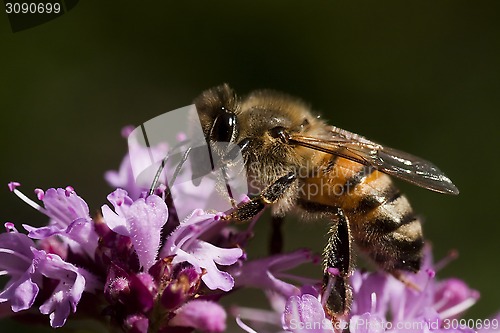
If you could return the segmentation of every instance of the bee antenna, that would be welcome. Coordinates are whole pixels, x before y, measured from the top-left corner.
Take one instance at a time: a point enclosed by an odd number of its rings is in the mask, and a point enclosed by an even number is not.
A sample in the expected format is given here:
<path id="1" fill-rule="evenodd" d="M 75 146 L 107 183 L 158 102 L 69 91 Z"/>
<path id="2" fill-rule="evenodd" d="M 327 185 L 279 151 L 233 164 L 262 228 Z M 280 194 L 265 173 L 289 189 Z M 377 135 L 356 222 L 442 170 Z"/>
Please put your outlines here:
<path id="1" fill-rule="evenodd" d="M 192 151 L 192 146 L 189 146 L 183 154 L 181 159 L 174 172 L 172 179 L 166 189 L 165 194 L 167 197 L 170 193 L 170 185 L 173 185 L 179 174 L 183 166 L 187 160 L 191 151 Z M 159 181 L 160 176 L 164 169 L 167 161 L 171 154 L 167 153 L 167 154 L 162 160 L 160 166 L 157 171 L 153 180 L 153 182 L 149 190 L 148 195 L 152 195 L 157 187 L 158 187 Z M 188 140 L 184 140 L 175 146 L 174 149 L 175 149 L 190 141 Z"/>
<path id="2" fill-rule="evenodd" d="M 169 157 L 169 154 L 168 154 L 162 159 L 161 164 L 156 173 L 151 186 L 148 192 L 148 195 L 152 195 L 157 187 L 158 187 L 159 182 L 159 178 L 165 167 L 165 165 Z M 167 190 L 168 192 L 168 187 Z"/>

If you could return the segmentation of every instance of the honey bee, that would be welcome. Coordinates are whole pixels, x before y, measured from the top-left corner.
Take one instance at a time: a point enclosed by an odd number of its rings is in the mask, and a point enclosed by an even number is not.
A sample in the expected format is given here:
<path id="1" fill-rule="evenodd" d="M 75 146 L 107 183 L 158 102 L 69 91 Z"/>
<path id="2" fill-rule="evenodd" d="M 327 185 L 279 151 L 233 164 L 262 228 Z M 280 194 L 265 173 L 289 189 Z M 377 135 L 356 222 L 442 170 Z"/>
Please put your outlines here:
<path id="1" fill-rule="evenodd" d="M 424 243 L 420 221 L 413 211 L 407 199 L 394 185 L 389 176 L 393 176 L 430 190 L 443 193 L 458 194 L 458 190 L 449 179 L 432 163 L 404 152 L 380 145 L 361 136 L 327 124 L 299 100 L 277 92 L 264 90 L 253 92 L 241 100 L 228 85 L 221 85 L 202 93 L 195 101 L 196 107 L 206 141 L 210 144 L 221 142 L 227 142 L 240 146 L 250 187 L 258 192 L 251 200 L 235 208 L 227 218 L 242 222 L 251 219 L 269 205 L 271 209 L 273 223 L 272 252 L 280 251 L 282 239 L 280 233 L 281 224 L 286 213 L 297 212 L 305 219 L 328 218 L 331 222 L 327 243 L 323 252 L 323 290 L 329 281 L 334 281 L 333 288 L 325 304 L 325 310 L 334 319 L 348 314 L 352 300 L 352 292 L 347 280 L 353 271 L 353 244 L 384 270 L 404 281 L 402 271 L 417 272 L 420 268 Z"/>

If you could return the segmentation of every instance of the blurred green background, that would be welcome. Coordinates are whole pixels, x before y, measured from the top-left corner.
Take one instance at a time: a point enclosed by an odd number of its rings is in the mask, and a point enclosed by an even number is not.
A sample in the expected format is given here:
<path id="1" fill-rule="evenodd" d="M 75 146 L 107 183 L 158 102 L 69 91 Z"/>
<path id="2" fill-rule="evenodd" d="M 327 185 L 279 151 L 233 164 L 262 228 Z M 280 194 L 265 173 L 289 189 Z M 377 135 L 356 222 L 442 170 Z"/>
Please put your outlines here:
<path id="1" fill-rule="evenodd" d="M 461 191 L 458 197 L 441 195 L 406 184 L 400 184 L 412 201 L 414 208 L 425 217 L 425 234 L 434 245 L 435 258 L 442 258 L 451 249 L 457 249 L 461 257 L 438 273 L 439 277 L 457 276 L 481 292 L 482 298 L 467 314 L 467 318 L 484 318 L 500 310 L 500 290 L 498 286 L 500 240 L 498 155 L 500 98 L 500 1 L 260 1 L 121 2 L 83 1 L 62 17 L 28 30 L 12 34 L 6 15 L 0 15 L 0 102 L 1 146 L 0 183 L 1 221 L 32 224 L 45 223 L 45 218 L 13 196 L 5 185 L 12 180 L 22 181 L 24 193 L 31 194 L 33 189 L 72 185 L 95 211 L 103 204 L 110 189 L 103 180 L 104 171 L 118 167 L 127 147 L 120 135 L 121 127 L 130 124 L 137 125 L 157 115 L 188 104 L 204 89 L 226 81 L 242 94 L 258 88 L 271 88 L 301 97 L 335 125 L 433 161 L 454 181 Z M 309 246 L 319 253 L 324 241 L 325 225 L 290 223 L 285 234 L 288 249 Z M 250 256 L 264 255 L 268 225 L 261 220 Z M 1 332 L 26 328 L 3 319 Z M 252 293 L 231 300 L 252 298 Z"/>

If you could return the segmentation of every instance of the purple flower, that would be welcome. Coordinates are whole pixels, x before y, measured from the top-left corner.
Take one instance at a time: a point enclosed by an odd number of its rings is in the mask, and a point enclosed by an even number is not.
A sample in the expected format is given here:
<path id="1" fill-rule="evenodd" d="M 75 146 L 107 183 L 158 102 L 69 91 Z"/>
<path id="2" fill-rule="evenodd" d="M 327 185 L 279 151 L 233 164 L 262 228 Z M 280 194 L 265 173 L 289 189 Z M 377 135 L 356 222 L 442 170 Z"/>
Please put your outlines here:
<path id="1" fill-rule="evenodd" d="M 286 297 L 286 305 L 281 307 L 283 330 L 294 332 L 337 332 L 349 327 L 349 331 L 353 333 L 406 332 L 470 332 L 470 328 L 462 327 L 454 329 L 445 325 L 446 319 L 455 318 L 478 300 L 478 292 L 470 289 L 460 280 L 452 279 L 436 282 L 430 250 L 427 246 L 422 270 L 416 274 L 409 274 L 405 276 L 410 286 L 383 272 L 370 273 L 355 271 L 350 281 L 353 288 L 354 298 L 349 318 L 339 318 L 332 324 L 323 309 L 322 300 L 327 299 L 329 295 L 322 295 L 317 291 L 319 284 L 305 285 L 297 292 L 298 288 L 290 290 L 296 293 Z M 253 284 L 262 288 L 271 288 L 275 293 L 267 293 L 272 303 L 280 304 L 276 297 L 282 288 L 282 281 L 277 283 L 272 267 L 270 257 L 253 262 L 244 263 L 240 271 L 244 273 L 241 277 L 235 273 L 237 285 Z M 232 312 L 237 318 L 238 325 L 248 332 L 256 332 L 238 318 L 250 319 L 255 327 L 263 323 L 279 325 L 273 312 L 236 307 Z M 293 254 L 276 256 L 287 266 L 287 257 L 291 258 Z M 273 305 L 274 310 L 279 312 L 279 306 Z M 260 262 L 261 266 L 254 264 Z"/>
<path id="2" fill-rule="evenodd" d="M 54 189 L 50 188 L 45 192 L 39 189 L 36 190 L 37 197 L 45 204 L 43 208 L 16 189 L 19 183 L 12 183 L 8 185 L 12 191 L 31 206 L 48 216 L 50 220 L 49 226 L 37 228 L 27 225 L 22 225 L 29 233 L 29 237 L 35 239 L 44 239 L 56 235 L 60 236 L 70 247 L 75 252 L 83 252 L 93 258 L 97 244 L 98 238 L 95 232 L 93 222 L 89 214 L 89 210 L 88 206 L 84 200 L 76 194 L 72 187 Z"/>
<path id="3" fill-rule="evenodd" d="M 243 254 L 242 250 L 238 248 L 220 248 L 203 240 L 199 239 L 204 233 L 219 223 L 225 223 L 219 219 L 221 215 L 207 214 L 200 210 L 195 210 L 192 215 L 182 222 L 172 233 L 167 239 L 160 253 L 160 257 L 174 256 L 173 263 L 188 262 L 194 266 L 198 273 L 202 273 L 202 268 L 206 272 L 201 278 L 210 290 L 219 289 L 227 292 L 232 289 L 234 285 L 234 279 L 229 273 L 219 270 L 216 264 L 226 266 L 234 264 Z"/>
<path id="4" fill-rule="evenodd" d="M 41 250 L 32 249 L 34 257 L 33 262 L 35 271 L 50 279 L 57 280 L 58 284 L 50 297 L 40 307 L 41 314 L 49 314 L 51 327 L 60 327 L 64 325 L 71 311 L 75 313 L 78 304 L 81 298 L 83 291 L 95 292 L 99 285 L 98 281 L 93 275 L 86 271 L 62 260 L 59 256 L 52 254 L 48 254 Z"/>
<path id="5" fill-rule="evenodd" d="M 0 254 L 6 257 L 1 261 L 0 266 L 5 274 L 9 274 L 11 278 L 4 289 L 0 294 L 0 302 L 10 302 L 12 310 L 16 312 L 30 308 L 34 303 L 40 289 L 44 286 L 42 276 L 58 282 L 51 295 L 40 307 L 41 314 L 49 314 L 51 327 L 62 327 L 71 311 L 75 312 L 78 303 L 84 291 L 94 292 L 98 285 L 97 279 L 91 274 L 85 270 L 63 261 L 58 255 L 48 254 L 44 251 L 35 249 L 34 244 L 26 235 L 18 233 L 10 223 L 5 226 L 10 229 L 9 233 L 0 234 Z"/>
<path id="6" fill-rule="evenodd" d="M 154 193 L 161 195 L 165 189 L 168 179 L 170 187 L 169 189 L 172 200 L 169 208 L 175 212 L 179 220 L 183 220 L 191 215 L 195 209 L 208 209 L 216 211 L 225 211 L 231 208 L 231 204 L 227 196 L 221 193 L 220 186 L 217 182 L 217 178 L 222 178 L 220 170 L 201 172 L 193 172 L 193 167 L 191 159 L 185 160 L 174 182 L 173 175 L 178 165 L 172 164 L 178 162 L 176 158 L 171 156 L 166 162 L 158 182 L 163 185 Z M 130 197 L 135 200 L 146 195 L 153 183 L 153 179 L 160 166 L 160 162 L 169 154 L 174 155 L 183 153 L 183 148 L 175 148 L 170 152 L 168 143 L 160 143 L 149 147 L 139 144 L 137 136 L 132 134 L 133 128 L 127 127 L 122 130 L 122 136 L 128 138 L 129 152 L 122 161 L 118 171 L 113 170 L 106 172 L 105 178 L 111 186 L 124 189 L 128 192 Z M 246 188 L 246 180 L 240 171 L 230 182 L 231 190 L 237 202 L 242 202 L 247 193 Z M 186 135 L 181 133 L 177 137 L 178 142 L 186 140 Z M 206 158 L 209 159 L 208 152 L 208 145 L 206 150 L 200 150 L 197 154 L 207 154 Z"/>
<path id="7" fill-rule="evenodd" d="M 472 290 L 461 280 L 454 278 L 450 278 L 436 283 L 435 289 L 434 302 L 433 306 L 435 310 L 439 312 L 441 317 L 446 318 L 456 318 L 464 311 L 473 305 L 479 298 L 479 294 L 477 290 Z"/>
<path id="8" fill-rule="evenodd" d="M 207 332 L 223 332 L 226 328 L 226 311 L 218 304 L 210 301 L 200 300 L 193 300 L 184 305 L 175 312 L 175 317 L 170 321 L 170 325 L 175 326 L 190 327 Z"/>
<path id="9" fill-rule="evenodd" d="M 365 273 L 355 272 L 351 279 L 353 287 L 354 300 L 351 313 L 352 314 L 351 323 L 364 332 L 378 332 L 380 326 L 373 323 L 384 323 L 385 331 L 398 332 L 404 331 L 421 332 L 437 332 L 443 329 L 443 320 L 456 317 L 476 302 L 479 296 L 477 292 L 468 288 L 464 283 L 458 280 L 436 282 L 430 247 L 425 247 L 424 260 L 421 271 L 416 274 L 407 274 L 405 277 L 412 286 L 408 286 L 389 275 L 381 273 Z M 390 315 L 390 322 L 386 319 Z"/>
<path id="10" fill-rule="evenodd" d="M 196 270 L 192 265 L 184 263 L 176 266 L 174 272 L 172 272 L 172 279 L 166 284 L 161 296 L 160 300 L 165 309 L 170 310 L 175 310 L 187 301 L 193 297 L 198 290 L 201 282 L 201 274 L 197 273 Z"/>
<path id="11" fill-rule="evenodd" d="M 241 328 L 250 333 L 256 333 L 254 329 L 244 323 L 241 318 L 250 320 L 252 326 L 258 328 L 258 332 L 275 332 L 278 327 L 290 329 L 294 332 L 308 332 L 302 329 L 312 329 L 324 324 L 320 329 L 328 330 L 331 325 L 325 315 L 323 307 L 318 299 L 320 286 L 319 281 L 295 275 L 285 272 L 302 264 L 310 262 L 315 264 L 319 263 L 319 257 L 314 255 L 308 250 L 298 250 L 291 253 L 279 254 L 270 257 L 243 263 L 240 267 L 233 268 L 231 272 L 235 277 L 237 287 L 253 287 L 265 290 L 274 311 L 255 309 L 238 306 L 233 306 L 231 313 L 237 318 L 237 323 Z M 304 285 L 300 288 L 282 279 L 298 282 Z M 317 317 L 308 321 L 307 315 L 314 312 Z M 310 332 L 324 332 L 320 330 Z M 318 307 L 321 311 L 315 312 Z M 317 284 L 316 287 L 310 284 Z M 285 316 L 283 313 L 285 308 Z"/>
<path id="12" fill-rule="evenodd" d="M 317 258 L 308 250 L 298 250 L 291 253 L 285 254 L 280 254 L 244 263 L 242 266 L 234 270 L 233 274 L 235 277 L 237 286 L 248 286 L 277 292 L 287 297 L 294 295 L 298 295 L 301 289 L 290 283 L 284 281 L 283 278 L 291 279 L 300 282 L 307 283 L 312 280 L 301 277 L 292 275 L 284 272 L 307 262 L 311 262 Z"/>
<path id="13" fill-rule="evenodd" d="M 28 309 L 32 306 L 39 291 L 39 286 L 41 283 L 41 275 L 35 272 L 35 268 L 33 264 L 34 255 L 31 249 L 35 246 L 34 242 L 24 234 L 18 233 L 11 223 L 6 223 L 5 227 L 9 232 L 0 234 L 0 275 L 10 275 L 10 279 L 4 288 L 0 293 L 0 303 L 6 302 L 10 302 L 12 311 L 17 312 Z"/>
<path id="14" fill-rule="evenodd" d="M 255 333 L 257 329 L 259 333 L 270 332 L 276 332 L 278 328 L 281 328 L 282 324 L 282 318 L 283 310 L 285 307 L 287 299 L 282 295 L 278 293 L 267 290 L 265 292 L 273 310 L 268 310 L 252 308 L 236 305 L 232 305 L 230 312 L 236 319 L 237 324 L 244 330 L 250 333 Z M 253 328 L 244 323 L 242 319 L 250 321 Z"/>
<path id="15" fill-rule="evenodd" d="M 105 179 L 112 187 L 125 189 L 128 192 L 129 196 L 135 200 L 143 196 L 146 191 L 148 191 L 152 184 L 147 182 L 142 182 L 135 177 L 141 172 L 151 167 L 154 161 L 158 161 L 164 158 L 168 151 L 168 145 L 157 145 L 150 148 L 140 145 L 135 138 L 130 137 L 129 142 L 129 151 L 122 161 L 118 171 L 111 170 L 105 173 Z M 127 126 L 122 131 L 122 136 L 128 138 L 133 129 L 132 127 Z M 150 175 L 152 176 L 146 179 L 153 179 L 154 175 Z M 157 172 L 151 169 L 150 172 Z"/>
<path id="16" fill-rule="evenodd" d="M 162 226 L 166 223 L 168 216 L 168 209 L 163 199 L 155 195 L 148 196 L 146 199 L 140 198 L 133 202 L 124 190 L 118 189 L 108 196 L 108 200 L 114 205 L 115 213 L 106 204 L 102 208 L 103 218 L 110 229 L 119 234 L 130 238 L 139 259 L 141 265 L 146 271 L 155 263 L 159 248 L 161 239 L 161 232 Z"/>
<path id="17" fill-rule="evenodd" d="M 310 294 L 303 294 L 299 296 L 292 296 L 288 298 L 283 315 L 283 329 L 296 333 L 327 333 L 333 331 L 333 326 L 329 319 L 325 318 L 325 313 L 322 305 L 318 298 Z"/>
<path id="18" fill-rule="evenodd" d="M 379 333 L 384 332 L 387 325 L 385 318 L 380 317 L 376 314 L 372 314 L 368 312 L 360 315 L 353 315 L 349 322 L 349 331 L 352 333 Z"/>
<path id="19" fill-rule="evenodd" d="M 201 280 L 210 289 L 230 290 L 233 285 L 233 279 L 230 274 L 219 269 L 216 265 L 233 265 L 242 255 L 242 250 L 238 248 L 221 248 L 199 238 L 219 235 L 217 231 L 226 224 L 220 220 L 220 215 L 206 214 L 200 210 L 195 211 L 191 216 L 180 224 L 165 240 L 159 257 L 158 250 L 161 239 L 161 230 L 168 217 L 168 208 L 162 199 L 155 195 L 133 201 L 124 190 L 118 189 L 108 196 L 108 200 L 114 205 L 114 211 L 106 205 L 102 207 L 103 219 L 110 230 L 103 229 L 99 252 L 105 254 L 103 262 L 111 264 L 106 280 L 105 295 L 110 304 L 108 311 L 121 314 L 115 320 L 122 323 L 132 332 L 138 332 L 152 325 L 156 327 L 172 326 L 172 319 L 180 326 L 192 326 L 194 323 L 186 324 L 190 320 L 212 325 L 210 329 L 217 333 L 222 326 L 214 325 L 221 320 L 213 323 L 202 315 L 192 318 L 191 309 L 195 309 L 196 302 L 192 303 L 194 297 L 199 292 Z M 163 310 L 172 315 L 164 315 L 159 321 L 153 320 L 148 316 L 156 305 L 161 305 Z M 135 267 L 127 257 L 136 254 L 143 270 Z M 127 239 L 133 244 L 134 253 L 128 252 Z M 113 246 L 120 250 L 113 251 Z"/>
<path id="20" fill-rule="evenodd" d="M 149 322 L 148 318 L 144 315 L 140 314 L 133 314 L 126 318 L 124 324 L 127 330 L 127 332 L 132 333 L 147 333 L 148 331 L 149 326 Z"/>

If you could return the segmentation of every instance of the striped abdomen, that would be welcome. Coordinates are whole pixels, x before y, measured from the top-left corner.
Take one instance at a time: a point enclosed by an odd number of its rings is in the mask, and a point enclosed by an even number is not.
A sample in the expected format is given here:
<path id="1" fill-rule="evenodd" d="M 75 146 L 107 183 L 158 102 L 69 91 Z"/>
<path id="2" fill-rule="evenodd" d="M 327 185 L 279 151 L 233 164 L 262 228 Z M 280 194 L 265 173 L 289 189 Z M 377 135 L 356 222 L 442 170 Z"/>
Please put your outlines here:
<path id="1" fill-rule="evenodd" d="M 326 193 L 308 199 L 317 203 L 341 208 L 348 218 L 352 237 L 355 244 L 378 264 L 387 271 L 406 270 L 415 272 L 419 270 L 422 256 L 423 239 L 420 221 L 413 211 L 406 197 L 400 193 L 388 176 L 370 167 L 353 162 L 346 159 L 329 155 L 324 157 L 322 176 L 309 179 L 308 183 L 312 182 L 317 184 L 327 182 L 330 187 L 335 187 L 334 195 Z"/>

